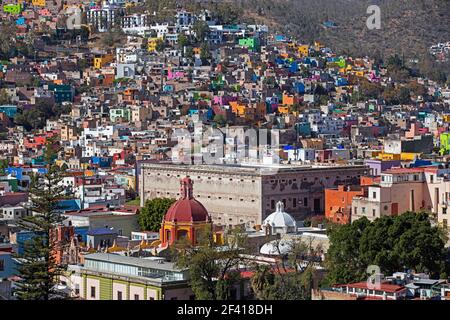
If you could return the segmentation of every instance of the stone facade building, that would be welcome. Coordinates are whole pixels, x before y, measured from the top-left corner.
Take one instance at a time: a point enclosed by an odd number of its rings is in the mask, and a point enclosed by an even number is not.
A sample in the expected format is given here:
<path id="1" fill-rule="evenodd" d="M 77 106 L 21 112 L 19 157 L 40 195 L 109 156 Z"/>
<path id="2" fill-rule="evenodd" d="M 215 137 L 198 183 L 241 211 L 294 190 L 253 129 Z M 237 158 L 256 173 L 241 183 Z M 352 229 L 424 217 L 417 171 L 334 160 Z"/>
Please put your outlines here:
<path id="1" fill-rule="evenodd" d="M 298 220 L 314 214 L 324 214 L 324 189 L 335 187 L 342 184 L 358 184 L 361 176 L 367 173 L 367 166 L 337 166 L 333 165 L 311 166 L 280 165 L 276 167 L 225 165 L 186 165 L 167 163 L 138 162 L 137 166 L 138 188 L 142 206 L 147 199 L 166 197 L 176 199 L 180 197 L 179 182 L 182 177 L 187 176 L 195 182 L 195 196 L 207 209 L 215 224 L 222 225 L 230 225 L 245 224 L 249 227 L 260 225 L 265 218 L 274 211 L 277 202 L 282 201 L 294 218 Z"/>

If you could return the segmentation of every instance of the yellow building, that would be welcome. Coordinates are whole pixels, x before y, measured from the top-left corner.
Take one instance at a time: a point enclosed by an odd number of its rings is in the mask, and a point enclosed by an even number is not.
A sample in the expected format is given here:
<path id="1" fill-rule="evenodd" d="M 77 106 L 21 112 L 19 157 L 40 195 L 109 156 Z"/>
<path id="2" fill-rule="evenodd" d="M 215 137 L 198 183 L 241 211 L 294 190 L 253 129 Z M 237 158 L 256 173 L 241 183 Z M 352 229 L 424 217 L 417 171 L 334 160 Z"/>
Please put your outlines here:
<path id="1" fill-rule="evenodd" d="M 281 105 L 279 106 L 278 107 L 278 112 L 284 114 L 289 114 L 290 106 L 285 105 Z"/>
<path id="2" fill-rule="evenodd" d="M 378 154 L 377 158 L 381 160 L 400 160 L 401 157 L 400 154 L 395 154 L 387 153 L 381 152 L 383 153 Z"/>
<path id="3" fill-rule="evenodd" d="M 324 47 L 319 41 L 315 41 L 314 44 L 314 46 L 317 48 L 315 49 L 320 49 Z"/>
<path id="4" fill-rule="evenodd" d="M 147 41 L 147 48 L 148 52 L 156 52 L 156 48 L 157 46 L 158 40 L 162 40 L 162 38 L 155 37 L 153 38 L 149 38 Z"/>
<path id="5" fill-rule="evenodd" d="M 236 114 L 238 116 L 245 116 L 246 112 L 246 105 L 244 104 L 242 104 L 236 101 L 232 101 L 228 104 L 231 106 L 232 110 L 232 112 Z"/>
<path id="6" fill-rule="evenodd" d="M 104 67 L 107 64 L 113 61 L 114 57 L 112 54 L 107 54 L 103 55 L 95 56 L 93 62 L 95 70 L 96 69 L 100 69 Z"/>
<path id="7" fill-rule="evenodd" d="M 45 7 L 46 5 L 46 0 L 32 0 L 32 5 L 35 6 Z"/>
<path id="8" fill-rule="evenodd" d="M 307 45 L 299 45 L 297 51 L 298 49 L 298 53 L 301 57 L 305 57 L 309 55 L 309 46 Z"/>
<path id="9" fill-rule="evenodd" d="M 402 152 L 400 156 L 400 160 L 405 161 L 415 161 L 413 160 L 421 154 L 415 153 L 404 153 Z"/>
<path id="10" fill-rule="evenodd" d="M 444 114 L 442 115 L 443 119 L 444 122 L 449 123 L 450 121 L 450 114 Z"/>

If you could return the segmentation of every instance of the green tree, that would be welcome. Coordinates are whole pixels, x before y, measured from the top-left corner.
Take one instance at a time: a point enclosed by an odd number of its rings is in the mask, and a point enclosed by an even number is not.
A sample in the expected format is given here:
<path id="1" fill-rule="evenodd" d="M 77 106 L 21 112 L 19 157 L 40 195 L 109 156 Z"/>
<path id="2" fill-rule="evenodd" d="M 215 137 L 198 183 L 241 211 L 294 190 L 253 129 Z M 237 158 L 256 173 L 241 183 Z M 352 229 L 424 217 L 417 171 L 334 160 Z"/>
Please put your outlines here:
<path id="1" fill-rule="evenodd" d="M 193 24 L 192 29 L 194 31 L 197 42 L 202 42 L 204 41 L 206 36 L 209 31 L 209 27 L 207 23 L 205 21 L 201 20 L 198 20 Z"/>
<path id="2" fill-rule="evenodd" d="M 45 162 L 50 165 L 54 163 L 55 159 L 59 158 L 58 157 L 58 152 L 63 149 L 62 148 L 59 143 L 59 140 L 55 137 L 50 137 L 52 138 L 48 138 L 45 145 L 43 157 Z"/>
<path id="3" fill-rule="evenodd" d="M 163 40 L 159 38 L 156 41 L 156 48 L 155 46 L 156 51 L 161 52 L 165 49 L 166 45 L 164 41 L 165 40 Z"/>
<path id="4" fill-rule="evenodd" d="M 192 246 L 184 242 L 177 243 L 174 249 L 174 259 L 178 267 L 183 268 L 189 268 L 190 280 L 190 284 L 196 298 L 200 300 L 227 300 L 231 298 L 229 288 L 233 285 L 239 283 L 241 280 L 238 270 L 240 265 L 244 260 L 241 254 L 245 249 L 247 242 L 247 237 L 240 229 L 235 229 L 225 237 L 226 247 L 219 250 L 214 243 L 211 230 L 205 230 L 199 233 L 198 240 L 198 245 Z"/>
<path id="5" fill-rule="evenodd" d="M 165 198 L 154 198 L 156 199 L 147 200 L 141 210 L 138 218 L 138 222 L 142 230 L 149 231 L 159 231 L 164 216 L 167 211 L 170 207 L 175 201 L 175 199 Z"/>
<path id="6" fill-rule="evenodd" d="M 9 166 L 9 161 L 6 159 L 0 159 L 0 176 L 4 176 L 5 174 L 5 168 L 6 170 Z"/>
<path id="7" fill-rule="evenodd" d="M 226 119 L 223 115 L 219 114 L 217 115 L 215 115 L 213 121 L 218 124 L 218 125 L 223 126 L 226 124 Z"/>
<path id="8" fill-rule="evenodd" d="M 200 58 L 202 60 L 202 64 L 207 64 L 208 62 L 211 58 L 212 57 L 211 54 L 209 46 L 206 42 L 204 42 L 201 47 Z"/>
<path id="9" fill-rule="evenodd" d="M 311 290 L 314 286 L 314 282 L 318 276 L 316 272 L 313 264 L 319 257 L 321 249 L 319 246 L 313 246 L 311 241 L 308 243 L 303 241 L 293 240 L 288 244 L 283 243 L 279 240 L 274 242 L 275 251 L 278 251 L 280 258 L 273 268 L 256 264 L 253 267 L 254 273 L 250 281 L 252 289 L 257 299 L 264 300 L 311 300 Z M 289 246 L 286 253 L 282 248 L 287 245 Z"/>
<path id="10" fill-rule="evenodd" d="M 14 23 L 5 20 L 0 23 L 0 58 L 4 58 L 7 59 L 13 56 L 17 48 L 16 33 L 16 27 Z"/>
<path id="11" fill-rule="evenodd" d="M 181 49 L 186 46 L 189 45 L 189 40 L 185 34 L 184 33 L 180 33 L 178 36 L 178 44 Z"/>
<path id="12" fill-rule="evenodd" d="M 58 201 L 66 197 L 67 193 L 65 188 L 61 183 L 63 176 L 62 171 L 56 166 L 49 166 L 46 174 L 33 174 L 30 190 L 30 198 L 31 202 L 30 209 L 34 214 L 23 218 L 18 222 L 19 226 L 26 230 L 31 231 L 35 234 L 32 239 L 24 243 L 24 253 L 18 256 L 20 262 L 17 268 L 17 274 L 20 279 L 17 283 L 16 293 L 19 300 L 46 300 L 66 298 L 63 294 L 55 291 L 55 286 L 58 282 L 58 277 L 63 270 L 61 266 L 57 265 L 54 254 L 56 244 L 52 237 L 52 232 L 56 224 L 60 223 L 63 219 L 57 210 Z"/>
<path id="13" fill-rule="evenodd" d="M 329 233 L 330 244 L 325 261 L 329 271 L 327 277 L 328 282 L 332 284 L 341 283 L 346 283 L 354 281 L 359 281 L 364 279 L 367 266 L 360 260 L 359 251 L 360 240 L 364 231 L 370 223 L 365 217 L 357 220 L 351 224 L 347 225 L 337 225 L 330 228 Z"/>
<path id="14" fill-rule="evenodd" d="M 366 218 L 359 219 L 350 225 L 335 227 L 330 230 L 330 246 L 327 253 L 328 274 L 327 279 L 330 284 L 343 283 L 363 280 L 367 278 L 366 270 L 369 265 L 378 265 L 382 273 L 389 274 L 407 269 L 417 272 L 427 272 L 433 277 L 438 277 L 448 271 L 448 266 L 446 262 L 446 255 L 445 244 L 447 240 L 442 230 L 438 227 L 431 225 L 429 216 L 425 213 L 406 212 L 398 216 L 384 216 L 377 219 L 373 222 L 369 222 Z"/>
<path id="15" fill-rule="evenodd" d="M 3 105 L 11 103 L 11 100 L 6 90 L 7 89 L 1 89 L 0 92 L 0 105 Z"/>

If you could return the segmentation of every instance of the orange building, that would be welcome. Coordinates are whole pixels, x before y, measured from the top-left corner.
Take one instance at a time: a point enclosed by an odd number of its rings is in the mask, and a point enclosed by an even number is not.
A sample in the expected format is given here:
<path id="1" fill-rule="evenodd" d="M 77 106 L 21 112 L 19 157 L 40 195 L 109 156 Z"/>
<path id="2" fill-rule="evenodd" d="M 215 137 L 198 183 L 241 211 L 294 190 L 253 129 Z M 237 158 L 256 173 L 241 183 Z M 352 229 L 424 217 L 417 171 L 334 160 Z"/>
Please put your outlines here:
<path id="1" fill-rule="evenodd" d="M 335 223 L 342 224 L 346 224 L 350 223 L 351 212 L 352 202 L 353 197 L 359 196 L 363 196 L 364 192 L 360 186 L 355 187 L 349 186 L 344 186 L 340 185 L 337 189 L 325 189 L 325 215 L 327 219 Z"/>
<path id="2" fill-rule="evenodd" d="M 298 103 L 298 100 L 296 96 L 295 95 L 291 95 L 283 93 L 282 100 L 282 104 L 288 106 L 292 106 Z"/>
<path id="3" fill-rule="evenodd" d="M 187 177 L 180 181 L 180 190 L 181 198 L 172 205 L 167 212 L 163 220 L 160 232 L 161 247 L 166 247 L 172 245 L 178 241 L 187 240 L 192 245 L 197 245 L 199 235 L 203 232 L 212 231 L 212 222 L 211 217 L 203 205 L 193 197 L 193 181 Z"/>
<path id="4" fill-rule="evenodd" d="M 54 245 L 53 248 L 53 255 L 56 265 L 64 264 L 64 260 L 67 248 L 75 236 L 74 231 L 74 227 L 70 226 L 58 225 L 57 227 L 51 230 L 50 236 Z"/>

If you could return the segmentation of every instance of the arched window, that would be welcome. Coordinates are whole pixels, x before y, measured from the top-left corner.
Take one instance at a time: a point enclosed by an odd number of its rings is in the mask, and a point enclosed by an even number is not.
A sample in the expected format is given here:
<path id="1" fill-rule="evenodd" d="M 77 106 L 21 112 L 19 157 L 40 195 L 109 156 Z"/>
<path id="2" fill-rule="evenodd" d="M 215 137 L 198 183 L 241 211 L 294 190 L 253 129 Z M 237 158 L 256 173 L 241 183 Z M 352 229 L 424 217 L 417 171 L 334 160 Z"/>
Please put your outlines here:
<path id="1" fill-rule="evenodd" d="M 188 231 L 186 230 L 178 230 L 177 235 L 177 240 L 185 239 L 188 238 Z"/>

